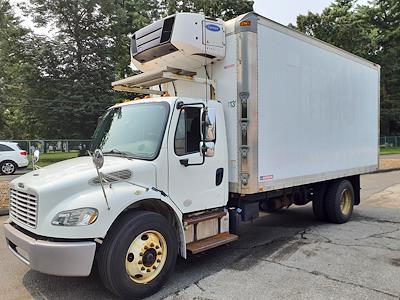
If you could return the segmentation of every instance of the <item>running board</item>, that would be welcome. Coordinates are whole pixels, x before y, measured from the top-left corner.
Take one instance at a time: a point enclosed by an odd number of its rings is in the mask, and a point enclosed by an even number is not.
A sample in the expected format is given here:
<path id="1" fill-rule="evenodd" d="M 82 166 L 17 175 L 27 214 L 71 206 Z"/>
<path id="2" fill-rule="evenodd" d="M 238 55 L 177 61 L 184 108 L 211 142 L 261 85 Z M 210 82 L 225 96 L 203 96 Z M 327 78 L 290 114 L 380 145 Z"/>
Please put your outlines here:
<path id="1" fill-rule="evenodd" d="M 187 250 L 193 254 L 196 254 L 216 247 L 238 240 L 238 236 L 227 232 L 225 232 L 218 234 L 201 240 L 195 241 L 190 243 L 186 245 Z"/>
<path id="2" fill-rule="evenodd" d="M 194 215 L 187 218 L 184 218 L 184 224 L 185 226 L 189 225 L 196 224 L 213 219 L 219 219 L 225 216 L 227 213 L 223 211 L 216 211 L 214 212 L 206 213 L 198 215 Z"/>

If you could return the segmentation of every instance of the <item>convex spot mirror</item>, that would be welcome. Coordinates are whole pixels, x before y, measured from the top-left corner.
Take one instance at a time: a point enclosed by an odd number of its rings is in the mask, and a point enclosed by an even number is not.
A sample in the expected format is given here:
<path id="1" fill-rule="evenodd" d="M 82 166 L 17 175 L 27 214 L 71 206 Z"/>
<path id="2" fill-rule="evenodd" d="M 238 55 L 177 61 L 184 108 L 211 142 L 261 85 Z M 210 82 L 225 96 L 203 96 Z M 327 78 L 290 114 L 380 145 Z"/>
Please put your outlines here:
<path id="1" fill-rule="evenodd" d="M 215 143 L 213 142 L 207 142 L 205 143 L 205 147 L 203 150 L 203 142 L 201 142 L 200 145 L 200 149 L 201 149 L 200 153 L 206 157 L 213 157 L 215 153 Z"/>
<path id="2" fill-rule="evenodd" d="M 216 110 L 213 108 L 208 108 L 207 110 L 203 109 L 202 110 L 201 126 L 202 130 L 201 131 L 202 135 L 202 139 L 204 138 L 205 142 L 215 142 L 216 136 Z"/>
<path id="3" fill-rule="evenodd" d="M 94 166 L 95 164 L 96 169 L 101 169 L 104 163 L 104 157 L 103 153 L 100 149 L 96 149 L 93 154 L 92 159 Z"/>
<path id="4" fill-rule="evenodd" d="M 33 163 L 34 163 L 38 162 L 40 155 L 40 151 L 36 149 L 33 153 L 33 155 L 32 159 Z"/>

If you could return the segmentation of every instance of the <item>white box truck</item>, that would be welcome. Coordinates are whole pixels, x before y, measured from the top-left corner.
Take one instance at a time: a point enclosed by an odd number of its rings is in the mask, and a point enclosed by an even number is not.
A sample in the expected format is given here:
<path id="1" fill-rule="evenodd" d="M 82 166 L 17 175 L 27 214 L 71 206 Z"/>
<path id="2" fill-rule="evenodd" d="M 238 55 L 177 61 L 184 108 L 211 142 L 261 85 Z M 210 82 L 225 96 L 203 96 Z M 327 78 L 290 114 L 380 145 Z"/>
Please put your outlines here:
<path id="1" fill-rule="evenodd" d="M 188 252 L 195 254 L 236 240 L 240 235 L 239 224 L 291 205 L 304 205 L 311 201 L 317 219 L 338 223 L 346 222 L 352 216 L 353 206 L 360 203 L 360 174 L 376 170 L 378 165 L 379 107 L 379 66 L 347 52 L 283 26 L 254 13 L 248 13 L 226 22 L 199 14 L 179 13 L 156 22 L 134 33 L 131 38 L 132 65 L 143 73 L 111 83 L 115 90 L 149 95 L 143 99 L 117 104 L 107 110 L 101 118 L 93 137 L 90 156 L 76 158 L 35 170 L 12 181 L 10 193 L 10 217 L 4 227 L 7 243 L 11 251 L 33 269 L 44 273 L 65 276 L 88 276 L 96 262 L 102 280 L 109 290 L 123 298 L 144 297 L 157 291 L 168 278 L 174 267 L 177 255 L 186 258 Z"/>

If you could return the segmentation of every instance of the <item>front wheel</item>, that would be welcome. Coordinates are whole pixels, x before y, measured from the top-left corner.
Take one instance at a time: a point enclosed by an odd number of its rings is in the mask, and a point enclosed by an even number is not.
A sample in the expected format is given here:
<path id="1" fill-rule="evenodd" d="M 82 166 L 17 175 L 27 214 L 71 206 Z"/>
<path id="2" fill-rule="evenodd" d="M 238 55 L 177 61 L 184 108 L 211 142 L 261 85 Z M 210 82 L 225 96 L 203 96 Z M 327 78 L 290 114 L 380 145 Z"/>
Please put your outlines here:
<path id="1" fill-rule="evenodd" d="M 10 161 L 5 161 L 0 164 L 0 173 L 4 175 L 10 175 L 14 174 L 17 168 L 17 166 L 14 162 Z"/>
<path id="2" fill-rule="evenodd" d="M 175 265 L 177 254 L 177 244 L 175 232 L 172 227 L 163 216 L 153 212 L 143 211 L 136 211 L 138 212 L 129 213 L 121 217 L 108 233 L 99 251 L 98 262 L 99 273 L 102 280 L 106 287 L 113 293 L 122 298 L 141 298 L 146 297 L 158 291 L 167 280 L 172 272 Z"/>

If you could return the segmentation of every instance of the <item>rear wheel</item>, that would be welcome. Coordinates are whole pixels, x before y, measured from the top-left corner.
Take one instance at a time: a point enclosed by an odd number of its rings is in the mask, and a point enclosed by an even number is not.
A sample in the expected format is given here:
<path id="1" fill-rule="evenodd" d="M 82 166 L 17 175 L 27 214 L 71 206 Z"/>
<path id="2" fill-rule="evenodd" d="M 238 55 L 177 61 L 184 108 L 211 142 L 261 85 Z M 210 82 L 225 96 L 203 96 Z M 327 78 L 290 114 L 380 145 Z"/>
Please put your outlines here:
<path id="1" fill-rule="evenodd" d="M 325 208 L 325 203 L 324 199 L 325 189 L 323 185 L 317 185 L 313 190 L 312 201 L 312 205 L 314 216 L 320 221 L 327 221 L 327 216 Z"/>
<path id="2" fill-rule="evenodd" d="M 17 168 L 17 166 L 14 162 L 10 161 L 5 161 L 0 164 L 0 170 L 1 174 L 6 175 L 10 175 L 14 174 Z"/>
<path id="3" fill-rule="evenodd" d="M 347 222 L 351 218 L 353 210 L 354 202 L 354 192 L 353 187 L 350 181 L 346 180 L 339 180 L 333 182 L 328 188 L 325 201 L 325 210 L 327 217 L 330 222 L 341 224 Z"/>
<path id="4" fill-rule="evenodd" d="M 99 273 L 105 286 L 113 293 L 122 298 L 142 298 L 150 295 L 158 291 L 167 280 L 175 265 L 177 254 L 177 244 L 175 232 L 166 219 L 162 216 L 156 213 L 144 211 L 139 211 L 124 215 L 112 228 L 106 237 L 99 251 L 98 262 Z"/>

